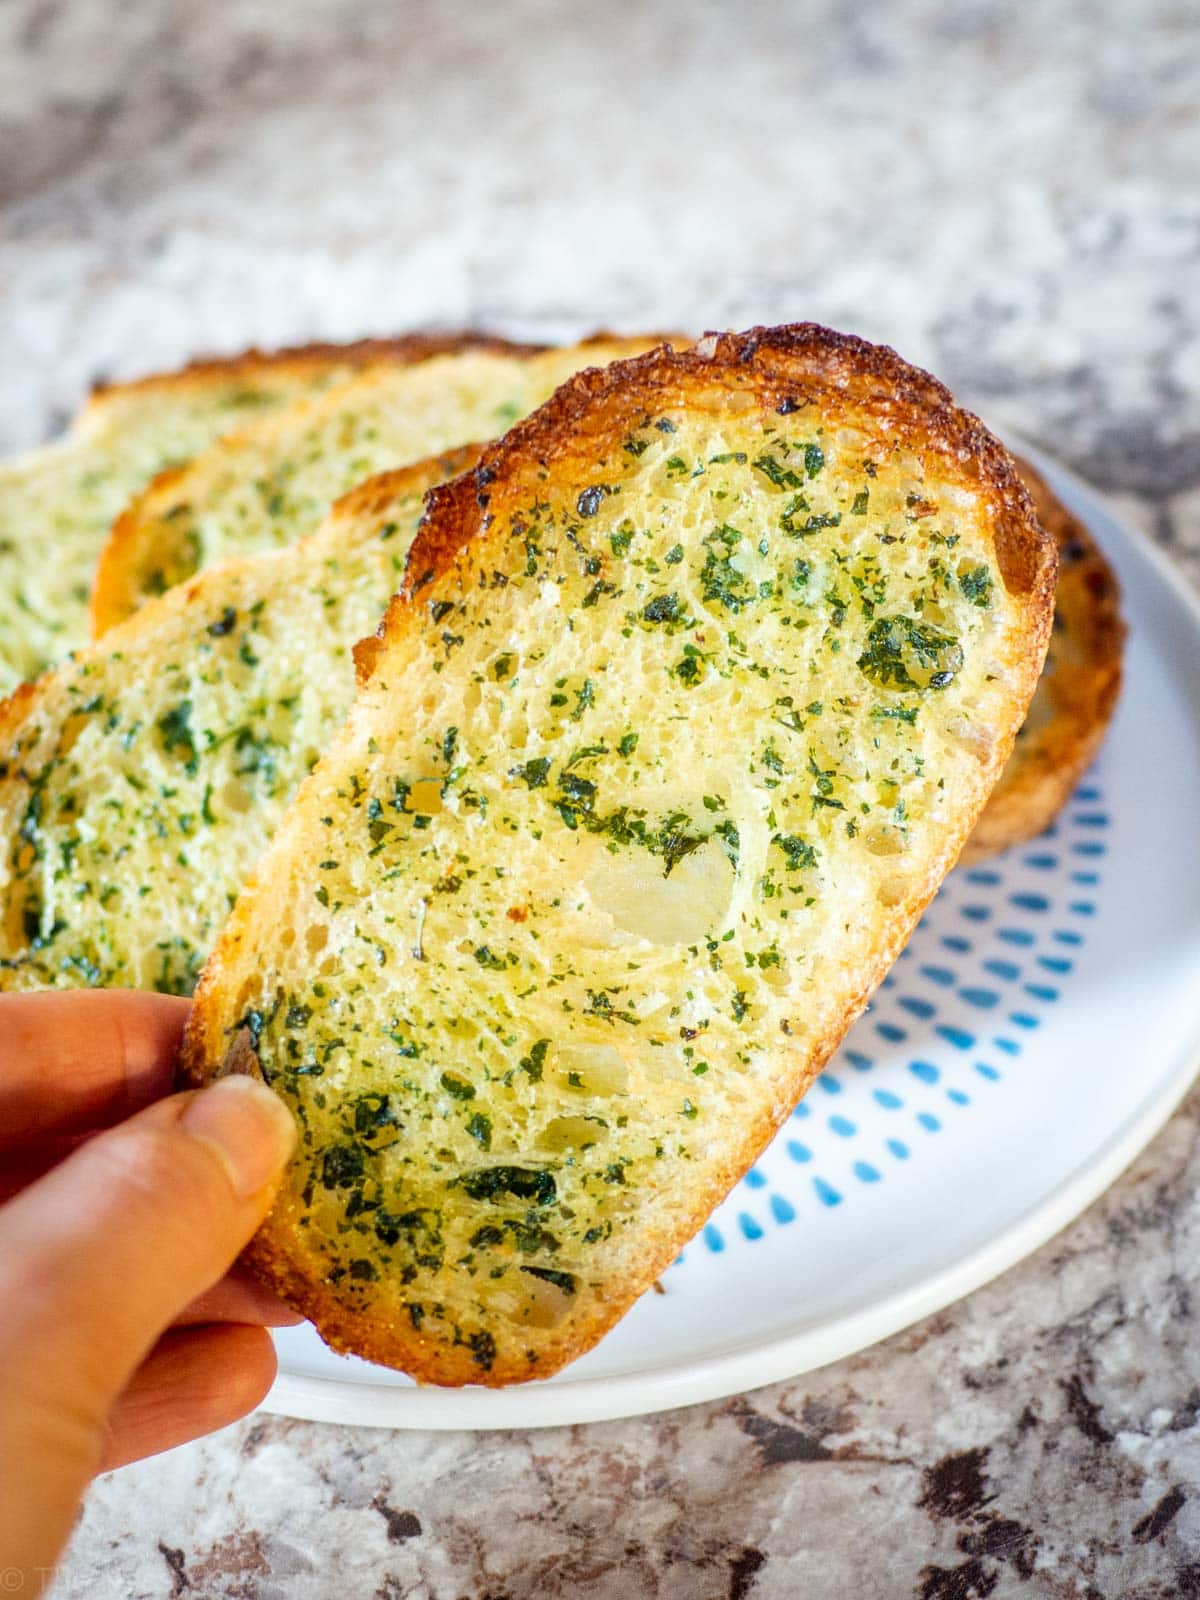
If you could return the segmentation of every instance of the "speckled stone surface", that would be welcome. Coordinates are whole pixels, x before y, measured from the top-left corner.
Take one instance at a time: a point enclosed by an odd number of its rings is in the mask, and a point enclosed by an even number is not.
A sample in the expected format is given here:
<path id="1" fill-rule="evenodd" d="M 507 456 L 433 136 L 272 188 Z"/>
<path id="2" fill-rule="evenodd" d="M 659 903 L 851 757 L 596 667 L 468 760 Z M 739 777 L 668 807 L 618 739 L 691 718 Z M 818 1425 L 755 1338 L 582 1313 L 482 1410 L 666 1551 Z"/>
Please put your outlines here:
<path id="1" fill-rule="evenodd" d="M 995 422 L 1020 427 L 1093 481 L 1200 580 L 1200 40 L 1195 5 L 1157 0 L 1079 0 L 1020 8 L 1002 3 L 557 5 L 548 0 L 480 5 L 177 0 L 7 0 L 0 17 L 0 446 L 33 444 L 62 424 L 93 377 L 127 375 L 202 351 L 436 324 L 566 336 L 598 326 L 695 328 L 812 317 L 891 342 L 938 373 Z M 57 1600 L 210 1595 L 215 1600 L 531 1600 L 541 1596 L 974 1600 L 1156 1600 L 1200 1595 L 1200 1095 L 1194 1095 L 1129 1174 L 1064 1236 L 972 1298 L 860 1357 L 748 1397 L 643 1420 L 540 1433 L 466 1436 L 352 1430 L 263 1417 L 95 1485 L 56 1590 Z"/>

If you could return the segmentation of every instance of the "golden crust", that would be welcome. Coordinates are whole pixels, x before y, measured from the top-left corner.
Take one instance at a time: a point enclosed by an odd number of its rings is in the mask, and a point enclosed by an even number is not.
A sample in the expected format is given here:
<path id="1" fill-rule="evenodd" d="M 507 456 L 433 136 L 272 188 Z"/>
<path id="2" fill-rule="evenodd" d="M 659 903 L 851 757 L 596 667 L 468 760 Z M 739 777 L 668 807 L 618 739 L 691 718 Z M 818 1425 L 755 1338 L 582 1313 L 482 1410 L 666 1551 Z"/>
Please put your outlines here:
<path id="1" fill-rule="evenodd" d="M 998 774 L 1034 690 L 1050 631 L 1057 556 L 1007 455 L 976 419 L 958 409 L 942 386 L 889 351 L 814 325 L 713 336 L 688 353 L 659 349 L 606 370 L 583 372 L 485 454 L 477 469 L 431 493 L 401 594 L 393 601 L 378 637 L 359 654 L 360 676 L 367 682 L 390 647 L 419 632 L 430 584 L 439 600 L 473 589 L 483 571 L 502 566 L 502 511 L 528 502 L 531 486 L 557 478 L 571 487 L 646 417 L 667 409 L 724 406 L 786 413 L 816 402 L 863 429 L 937 459 L 937 471 L 976 490 L 1005 588 L 1017 601 L 1014 637 L 1003 661 L 1008 683 L 1007 718 L 992 749 L 982 756 L 973 798 L 931 844 L 927 870 L 916 872 L 885 921 L 885 934 L 841 968 L 843 987 L 826 1026 L 794 1053 L 785 1090 L 746 1121 L 724 1157 L 687 1177 L 687 1217 L 644 1227 L 637 1255 L 620 1282 L 610 1282 L 587 1322 L 571 1321 L 540 1349 L 535 1363 L 506 1350 L 483 1372 L 468 1349 L 424 1336 L 396 1314 L 352 1311 L 324 1278 L 317 1257 L 307 1255 L 296 1201 L 286 1199 L 271 1214 L 245 1254 L 254 1271 L 313 1322 L 330 1346 L 399 1368 L 424 1382 L 497 1386 L 551 1374 L 589 1348 L 624 1314 L 756 1158 L 823 1066 L 890 966 L 958 853 Z M 226 1017 L 245 962 L 270 960 L 260 945 L 251 952 L 256 901 L 268 905 L 274 876 L 296 871 L 303 789 L 298 803 L 235 909 L 198 987 L 181 1059 L 185 1080 L 199 1085 L 219 1073 L 231 1050 Z M 354 735 L 353 721 L 342 731 L 321 765 L 332 769 Z M 243 1032 L 235 1047 L 244 1064 L 247 1041 Z"/>
<path id="2" fill-rule="evenodd" d="M 964 864 L 980 860 L 1037 837 L 1052 823 L 1097 753 L 1107 731 L 1119 697 L 1126 626 L 1120 612 L 1120 590 L 1115 573 L 1084 525 L 1066 508 L 1029 462 L 1016 456 L 1016 466 L 1032 496 L 1041 525 L 1055 538 L 1060 558 L 1054 628 L 1045 667 L 1027 719 L 999 781 L 962 854 Z"/>
<path id="3" fill-rule="evenodd" d="M 253 381 L 267 375 L 304 379 L 331 368 L 368 366 L 378 364 L 407 364 L 469 349 L 487 349 L 514 355 L 534 353 L 545 346 L 515 342 L 481 331 L 446 330 L 385 337 L 365 338 L 345 343 L 317 341 L 270 351 L 252 347 L 232 356 L 200 356 L 175 370 L 114 383 L 100 382 L 93 387 L 89 405 L 104 405 L 119 397 L 154 391 L 173 394 L 191 388 L 206 389 L 214 379 Z"/>
<path id="4" fill-rule="evenodd" d="M 22 682 L 7 696 L 0 700 L 0 750 L 10 747 L 13 733 L 23 722 L 38 691 L 38 685 L 43 679 Z M 42 676 L 47 679 L 54 669 Z"/>

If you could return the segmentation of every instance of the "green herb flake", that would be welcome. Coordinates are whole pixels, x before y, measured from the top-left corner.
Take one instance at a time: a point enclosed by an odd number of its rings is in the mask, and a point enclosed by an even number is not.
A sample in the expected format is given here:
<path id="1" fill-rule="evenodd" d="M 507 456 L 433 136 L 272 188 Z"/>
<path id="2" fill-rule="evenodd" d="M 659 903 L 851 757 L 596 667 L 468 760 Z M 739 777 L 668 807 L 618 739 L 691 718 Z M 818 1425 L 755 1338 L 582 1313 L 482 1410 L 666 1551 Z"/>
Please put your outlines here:
<path id="1" fill-rule="evenodd" d="M 575 705 L 570 714 L 572 721 L 579 721 L 587 710 L 594 704 L 595 692 L 592 680 L 588 678 L 577 692 Z"/>
<path id="2" fill-rule="evenodd" d="M 211 637 L 223 637 L 229 634 L 237 624 L 237 613 L 235 608 L 231 606 L 226 606 L 223 611 L 221 617 L 207 626 L 206 631 Z"/>
<path id="3" fill-rule="evenodd" d="M 655 597 L 646 603 L 642 611 L 642 616 L 645 621 L 652 623 L 672 623 L 679 620 L 681 612 L 679 597 L 675 592 Z"/>
<path id="4" fill-rule="evenodd" d="M 468 1120 L 466 1124 L 466 1132 L 485 1150 L 490 1150 L 492 1137 L 492 1125 L 490 1119 L 481 1112 L 475 1112 Z"/>
<path id="5" fill-rule="evenodd" d="M 519 777 L 530 790 L 542 787 L 546 784 L 551 762 L 550 757 L 537 757 L 529 760 L 517 767 L 510 769 L 510 775 Z"/>
<path id="6" fill-rule="evenodd" d="M 571 1295 L 575 1294 L 577 1286 L 577 1279 L 571 1274 L 562 1270 L 531 1266 L 523 1266 L 520 1270 L 528 1275 L 552 1284 L 566 1294 Z"/>
<path id="7" fill-rule="evenodd" d="M 963 664 L 963 652 L 955 637 L 940 630 L 931 624 L 917 623 L 913 618 L 902 615 L 875 619 L 868 633 L 867 648 L 857 659 L 857 666 L 870 681 L 886 689 L 916 690 L 925 687 L 941 690 L 949 685 Z M 912 674 L 913 669 L 929 673 L 926 685 L 922 685 Z"/>
<path id="8" fill-rule="evenodd" d="M 466 1193 L 474 1200 L 498 1201 L 507 1195 L 543 1206 L 551 1205 L 557 1197 L 557 1185 L 552 1173 L 547 1170 L 504 1165 L 484 1168 L 466 1175 L 458 1180 Z"/>
<path id="9" fill-rule="evenodd" d="M 442 1073 L 440 1080 L 441 1086 L 445 1092 L 457 1101 L 469 1101 L 475 1099 L 476 1091 L 472 1085 L 448 1073 Z"/>
<path id="10" fill-rule="evenodd" d="M 814 867 L 817 862 L 816 850 L 809 842 L 798 836 L 776 834 L 771 841 L 784 852 L 789 869 L 796 871 Z"/>
<path id="11" fill-rule="evenodd" d="M 773 455 L 764 453 L 755 459 L 753 466 L 776 486 L 797 489 L 801 487 L 803 480 L 794 470 L 786 467 Z"/>
<path id="12" fill-rule="evenodd" d="M 540 1082 L 542 1079 L 545 1060 L 549 1045 L 549 1039 L 540 1039 L 534 1043 L 529 1052 L 528 1056 L 522 1057 L 519 1062 L 520 1068 L 525 1072 L 532 1082 Z"/>
<path id="13" fill-rule="evenodd" d="M 987 566 L 979 565 L 959 574 L 958 581 L 961 592 L 968 601 L 981 608 L 990 607 L 992 595 L 992 576 Z"/>
<path id="14" fill-rule="evenodd" d="M 158 718 L 157 726 L 162 737 L 164 751 L 168 754 L 181 753 L 185 759 L 185 770 L 189 775 L 194 775 L 198 768 L 198 756 L 191 723 L 192 700 L 185 699 Z"/>

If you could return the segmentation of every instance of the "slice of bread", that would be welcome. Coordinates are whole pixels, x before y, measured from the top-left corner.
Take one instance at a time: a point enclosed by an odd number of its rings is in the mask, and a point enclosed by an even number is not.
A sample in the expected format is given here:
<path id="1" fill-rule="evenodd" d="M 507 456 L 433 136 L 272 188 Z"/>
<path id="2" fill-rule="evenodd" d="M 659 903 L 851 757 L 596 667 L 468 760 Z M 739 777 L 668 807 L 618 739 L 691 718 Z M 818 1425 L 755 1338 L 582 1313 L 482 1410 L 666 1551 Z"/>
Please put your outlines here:
<path id="1" fill-rule="evenodd" d="M 348 709 L 354 690 L 352 647 L 379 619 L 401 576 L 427 489 L 471 465 L 478 452 L 466 449 L 372 481 L 337 504 L 319 533 L 290 548 L 226 561 L 174 590 L 0 706 L 0 990 L 108 985 L 189 992 L 243 881 L 297 787 Z"/>
<path id="2" fill-rule="evenodd" d="M 1056 556 L 1006 453 L 935 381 L 883 349 L 809 325 L 722 336 L 577 376 L 455 483 L 435 491 L 384 628 L 358 652 L 363 683 L 346 724 L 304 785 L 238 902 L 197 990 L 182 1063 L 192 1083 L 234 1070 L 260 1073 L 296 1114 L 301 1144 L 248 1261 L 333 1344 L 438 1383 L 506 1384 L 551 1373 L 594 1343 L 660 1273 L 770 1138 L 893 961 L 982 809 L 1032 696 L 1051 628 Z"/>
<path id="3" fill-rule="evenodd" d="M 656 339 L 598 337 L 576 346 L 528 355 L 486 350 L 449 354 L 407 369 L 377 369 L 228 437 L 178 471 L 164 473 L 131 504 L 117 522 L 98 565 L 92 604 L 93 629 L 98 635 L 153 596 L 225 556 L 281 545 L 313 531 L 334 500 L 367 477 L 475 439 L 493 438 L 540 403 L 572 372 L 646 350 Z"/>
<path id="4" fill-rule="evenodd" d="M 1097 754 L 1112 718 L 1120 691 L 1126 628 L 1120 613 L 1120 590 L 1114 571 L 1084 525 L 1064 506 L 1030 462 L 1015 456 L 1015 463 L 1032 497 L 1042 526 L 1055 538 L 1060 555 L 1054 624 L 1045 666 L 1027 716 L 993 794 L 962 853 L 963 864 L 980 860 L 1039 836 L 1052 823 Z"/>
<path id="5" fill-rule="evenodd" d="M 409 365 L 450 349 L 503 347 L 516 354 L 528 347 L 502 345 L 486 336 L 453 334 L 366 341 L 346 346 L 318 345 L 268 354 L 254 350 L 230 359 L 198 362 L 184 369 L 98 390 L 63 441 L 0 464 L 0 696 L 81 645 L 89 635 L 88 602 L 96 559 L 114 521 L 131 497 L 169 464 L 183 462 L 224 433 L 367 367 Z"/>

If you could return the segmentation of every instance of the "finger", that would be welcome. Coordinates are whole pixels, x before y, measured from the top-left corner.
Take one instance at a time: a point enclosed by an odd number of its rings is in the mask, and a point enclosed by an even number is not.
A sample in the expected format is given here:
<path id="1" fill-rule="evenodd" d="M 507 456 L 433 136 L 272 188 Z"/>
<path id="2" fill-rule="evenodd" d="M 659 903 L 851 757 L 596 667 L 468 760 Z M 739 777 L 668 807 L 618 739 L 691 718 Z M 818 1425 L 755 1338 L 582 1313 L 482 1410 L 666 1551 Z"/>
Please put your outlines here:
<path id="1" fill-rule="evenodd" d="M 185 1442 L 232 1423 L 255 1408 L 267 1394 L 276 1373 L 276 1356 L 269 1336 L 262 1328 L 228 1326 L 191 1328 L 168 1333 L 147 1357 L 114 1407 L 98 1470 L 104 1472 Z"/>
<path id="2" fill-rule="evenodd" d="M 253 1324 L 265 1327 L 293 1326 L 304 1322 L 303 1316 L 285 1305 L 250 1274 L 235 1268 L 211 1288 L 194 1299 L 175 1320 L 175 1326 L 187 1326 L 205 1323 L 231 1322 Z"/>
<path id="3" fill-rule="evenodd" d="M 286 1306 L 252 1275 L 235 1267 L 226 1277 L 200 1295 L 175 1319 L 176 1325 L 229 1321 L 253 1323 L 265 1326 L 287 1326 L 301 1323 L 304 1318 Z M 76 1138 L 39 1146 L 35 1151 L 11 1156 L 0 1162 L 0 1203 L 11 1198 L 51 1170 L 81 1145 L 82 1139 Z"/>
<path id="4" fill-rule="evenodd" d="M 178 998 L 138 992 L 97 990 L 0 996 L 0 1148 L 9 1148 L 51 1135 L 70 1133 L 120 1120 L 170 1091 L 189 1002 Z"/>
<path id="5" fill-rule="evenodd" d="M 90 1135 L 74 1135 L 49 1138 L 19 1149 L 0 1154 L 0 1203 L 8 1200 L 59 1164 Z"/>
<path id="6" fill-rule="evenodd" d="M 176 1326 L 215 1322 L 243 1322 L 267 1327 L 296 1325 L 305 1321 L 304 1317 L 287 1306 L 253 1275 L 234 1267 L 226 1276 L 191 1302 L 174 1320 Z M 81 1139 L 56 1141 L 54 1146 L 40 1146 L 35 1154 L 10 1157 L 0 1163 L 0 1202 L 15 1195 L 49 1171 L 80 1145 Z"/>
<path id="7" fill-rule="evenodd" d="M 6 1334 L 24 1326 L 29 1337 L 15 1352 L 19 1368 L 52 1371 L 58 1362 L 70 1373 L 80 1396 L 103 1415 L 159 1334 L 179 1312 L 221 1278 L 268 1208 L 272 1185 L 295 1137 L 291 1119 L 279 1098 L 250 1078 L 230 1078 L 199 1092 L 173 1096 L 87 1142 L 51 1172 L 9 1202 L 0 1218 L 0 1304 L 7 1306 Z"/>
<path id="8" fill-rule="evenodd" d="M 64 1542 L 79 1495 L 99 1461 L 108 1413 L 157 1338 L 180 1311 L 222 1277 L 269 1207 L 273 1189 L 296 1135 L 284 1104 L 254 1079 L 232 1077 L 198 1092 L 172 1096 L 87 1142 L 50 1173 L 8 1203 L 0 1215 L 0 1304 L 6 1309 L 0 1339 L 0 1368 L 5 1374 L 5 1405 L 0 1410 L 0 1458 L 29 1464 L 0 1498 L 0 1548 L 50 1556 Z"/>
<path id="9" fill-rule="evenodd" d="M 224 1278 L 199 1296 L 175 1320 L 177 1325 L 224 1321 L 239 1321 L 268 1326 L 296 1325 L 305 1318 L 289 1309 L 250 1273 L 235 1268 Z M 39 1144 L 33 1151 L 16 1153 L 0 1160 L 0 1203 L 13 1197 L 59 1164 L 93 1134 Z"/>

